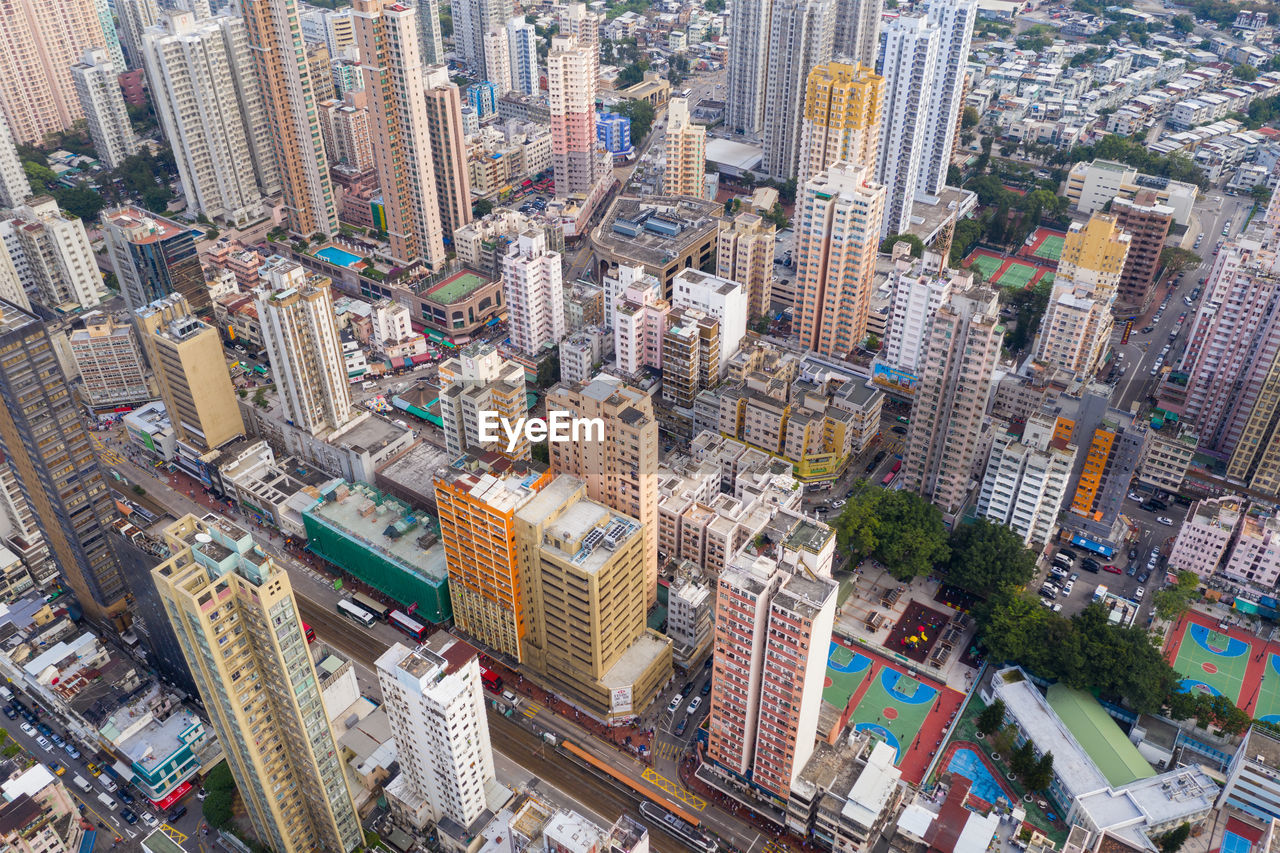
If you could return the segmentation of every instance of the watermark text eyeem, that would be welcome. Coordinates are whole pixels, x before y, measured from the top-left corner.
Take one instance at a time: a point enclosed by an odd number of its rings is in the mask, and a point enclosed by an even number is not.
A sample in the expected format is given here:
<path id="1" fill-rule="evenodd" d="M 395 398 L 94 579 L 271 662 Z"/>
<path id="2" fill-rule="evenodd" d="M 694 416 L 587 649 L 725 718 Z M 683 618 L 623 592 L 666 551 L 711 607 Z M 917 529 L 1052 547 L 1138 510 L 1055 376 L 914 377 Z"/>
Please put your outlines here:
<path id="1" fill-rule="evenodd" d="M 520 418 L 513 421 L 493 411 L 481 411 L 478 416 L 478 438 L 483 443 L 497 442 L 503 437 L 507 439 L 506 453 L 514 451 L 522 435 L 527 442 L 534 443 L 544 441 L 563 442 L 604 441 L 605 421 L 601 418 L 576 418 L 566 411 L 550 411 L 546 418 Z"/>

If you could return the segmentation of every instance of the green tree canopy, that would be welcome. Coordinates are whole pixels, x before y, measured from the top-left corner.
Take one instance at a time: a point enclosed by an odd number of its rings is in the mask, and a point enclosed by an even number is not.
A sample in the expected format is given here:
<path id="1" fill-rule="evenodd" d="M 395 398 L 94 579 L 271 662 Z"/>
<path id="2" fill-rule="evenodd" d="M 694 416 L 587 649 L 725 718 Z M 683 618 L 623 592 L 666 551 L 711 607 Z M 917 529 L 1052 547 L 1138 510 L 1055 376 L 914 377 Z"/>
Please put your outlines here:
<path id="1" fill-rule="evenodd" d="M 1029 789 L 1036 791 L 1042 791 L 1047 789 L 1052 782 L 1053 760 L 1053 752 L 1046 752 L 1024 776 L 1024 781 Z"/>
<path id="2" fill-rule="evenodd" d="M 64 211 L 85 221 L 94 221 L 107 203 L 100 194 L 92 189 L 84 182 L 72 188 L 60 187 L 54 190 L 53 194 L 59 205 Z"/>
<path id="3" fill-rule="evenodd" d="M 630 99 L 623 102 L 616 107 L 617 112 L 629 118 L 631 123 L 631 142 L 638 147 L 648 134 L 652 126 L 655 116 L 655 108 L 646 100 Z"/>
<path id="4" fill-rule="evenodd" d="M 493 208 L 493 204 L 490 200 L 482 198 L 476 201 L 473 205 L 473 216 L 476 218 L 481 218 L 492 212 Z"/>
<path id="5" fill-rule="evenodd" d="M 1005 724 L 1006 707 L 1002 700 L 997 698 L 991 704 L 986 706 L 977 718 L 976 725 L 978 731 L 985 736 L 993 735 L 1001 729 Z"/>
<path id="6" fill-rule="evenodd" d="M 1018 777 L 1024 777 L 1035 769 L 1037 763 L 1035 753 L 1034 746 L 1028 738 L 1016 749 L 1010 758 L 1010 768 Z"/>
<path id="7" fill-rule="evenodd" d="M 980 115 L 977 109 L 971 106 L 966 106 L 962 112 L 961 121 L 961 129 L 967 129 L 972 128 L 978 124 L 980 120 Z"/>
<path id="8" fill-rule="evenodd" d="M 1160 255 L 1160 264 L 1169 270 L 1170 274 L 1177 274 L 1185 270 L 1197 268 L 1202 262 L 1202 258 L 1194 252 L 1174 246 L 1169 246 L 1162 249 Z"/>
<path id="9" fill-rule="evenodd" d="M 1251 65 L 1242 63 L 1234 66 L 1232 70 L 1233 76 L 1242 81 L 1247 82 L 1251 82 L 1257 79 L 1259 73 L 1257 68 Z"/>
<path id="10" fill-rule="evenodd" d="M 1161 853 L 1178 853 L 1190 836 L 1191 830 L 1191 825 L 1184 822 L 1174 829 L 1160 836 L 1156 841 Z"/>
<path id="11" fill-rule="evenodd" d="M 970 592 L 983 596 L 995 590 L 1020 587 L 1029 582 L 1036 573 L 1036 556 L 1009 527 L 981 518 L 974 522 L 958 526 L 951 535 L 949 545 L 948 580 L 953 584 Z"/>
<path id="12" fill-rule="evenodd" d="M 904 581 L 930 572 L 936 564 L 947 559 L 946 533 L 939 510 L 919 496 L 907 491 L 889 491 L 867 485 L 865 481 L 859 481 L 841 516 L 833 523 L 837 533 L 837 547 L 849 553 L 854 561 L 870 556 L 881 562 L 895 578 Z"/>
<path id="13" fill-rule="evenodd" d="M 913 258 L 921 258 L 925 248 L 921 239 L 915 235 L 909 234 L 893 234 L 883 240 L 880 245 L 879 249 L 880 253 L 887 254 L 891 253 L 894 245 L 899 242 L 905 242 L 909 244 L 911 248 L 910 254 Z"/>
<path id="14" fill-rule="evenodd" d="M 1176 583 L 1159 590 L 1153 594 L 1153 605 L 1157 616 L 1166 621 L 1172 621 L 1181 616 L 1198 596 L 1199 577 L 1195 573 L 1188 571 L 1179 571 Z"/>

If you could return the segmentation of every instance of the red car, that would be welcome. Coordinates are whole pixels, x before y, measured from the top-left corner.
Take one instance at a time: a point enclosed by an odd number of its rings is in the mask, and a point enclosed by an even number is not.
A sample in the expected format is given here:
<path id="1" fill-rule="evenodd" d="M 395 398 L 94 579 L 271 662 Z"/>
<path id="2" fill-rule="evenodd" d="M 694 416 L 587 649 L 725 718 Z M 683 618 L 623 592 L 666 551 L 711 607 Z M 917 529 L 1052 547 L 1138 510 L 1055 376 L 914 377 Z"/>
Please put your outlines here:
<path id="1" fill-rule="evenodd" d="M 1102 566 L 1102 571 L 1118 575 L 1123 573 L 1121 569 L 1114 565 L 1109 564 Z"/>

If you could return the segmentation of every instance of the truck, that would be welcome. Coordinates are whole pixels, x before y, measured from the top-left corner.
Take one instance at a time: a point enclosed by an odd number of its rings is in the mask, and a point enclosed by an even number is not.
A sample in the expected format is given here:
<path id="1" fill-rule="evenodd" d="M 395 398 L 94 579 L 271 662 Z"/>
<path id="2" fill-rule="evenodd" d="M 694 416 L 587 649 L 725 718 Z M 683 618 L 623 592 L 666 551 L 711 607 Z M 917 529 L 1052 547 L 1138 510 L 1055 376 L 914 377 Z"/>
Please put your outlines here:
<path id="1" fill-rule="evenodd" d="M 1106 585 L 1100 583 L 1095 590 L 1091 602 L 1096 603 L 1102 600 L 1106 596 L 1108 589 Z"/>

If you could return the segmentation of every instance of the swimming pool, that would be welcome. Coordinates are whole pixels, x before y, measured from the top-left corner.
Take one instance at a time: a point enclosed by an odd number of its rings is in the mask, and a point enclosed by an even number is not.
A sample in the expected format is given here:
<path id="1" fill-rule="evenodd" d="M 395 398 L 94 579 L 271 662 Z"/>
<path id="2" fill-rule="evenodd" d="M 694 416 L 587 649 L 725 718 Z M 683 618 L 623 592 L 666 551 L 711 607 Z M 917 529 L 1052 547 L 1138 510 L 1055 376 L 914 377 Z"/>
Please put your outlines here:
<path id="1" fill-rule="evenodd" d="M 361 257 L 336 247 L 327 247 L 314 253 L 315 256 L 335 265 L 345 267 L 350 267 L 361 261 Z"/>
<path id="2" fill-rule="evenodd" d="M 961 747 L 956 749 L 948 765 L 948 771 L 965 777 L 971 780 L 971 794 L 993 805 L 1001 800 L 1010 805 L 1008 796 L 976 753 L 969 749 Z"/>

